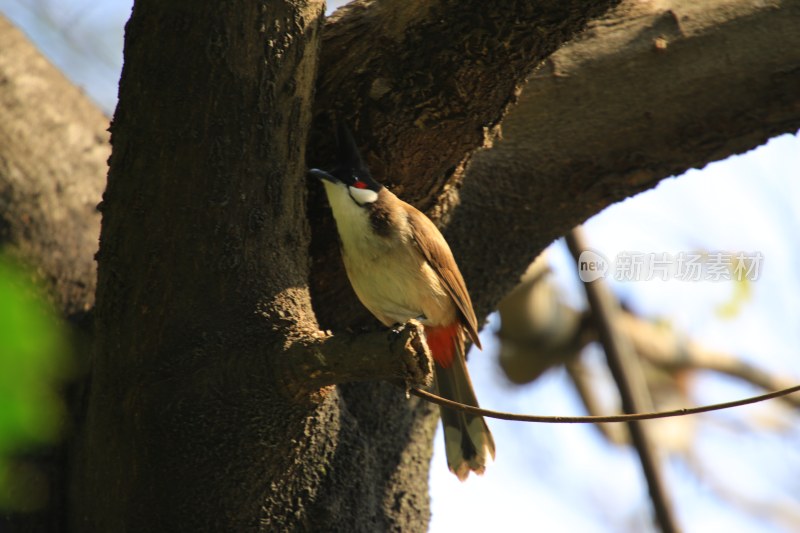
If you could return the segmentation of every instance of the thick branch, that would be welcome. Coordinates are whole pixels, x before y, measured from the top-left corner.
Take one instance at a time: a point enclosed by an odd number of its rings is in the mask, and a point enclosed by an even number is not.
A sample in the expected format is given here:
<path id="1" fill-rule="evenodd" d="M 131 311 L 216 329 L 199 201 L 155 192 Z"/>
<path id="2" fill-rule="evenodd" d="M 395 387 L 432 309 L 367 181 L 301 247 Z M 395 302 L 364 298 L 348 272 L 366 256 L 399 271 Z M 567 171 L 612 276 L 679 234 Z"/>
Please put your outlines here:
<path id="1" fill-rule="evenodd" d="M 352 4 L 336 12 L 325 26 L 320 75 L 315 113 L 325 115 L 334 111 L 353 118 L 356 137 L 364 141 L 368 163 L 378 179 L 401 190 L 408 200 L 429 208 L 464 157 L 486 142 L 486 129 L 499 124 L 507 105 L 513 101 L 520 86 L 532 69 L 590 20 L 618 2 L 610 1 L 556 1 L 536 2 L 501 0 L 488 9 L 485 2 L 442 0 L 417 4 L 401 0 Z"/>
<path id="2" fill-rule="evenodd" d="M 429 349 L 424 341 L 424 335 L 421 325 L 415 321 L 410 321 L 402 331 L 395 333 L 384 330 L 367 333 L 350 334 L 345 332 L 322 338 L 310 345 L 306 343 L 296 343 L 281 357 L 276 360 L 281 374 L 290 389 L 299 389 L 310 392 L 326 386 L 350 382 L 379 380 L 398 381 L 409 387 L 425 388 L 431 384 L 433 375 Z"/>
<path id="3" fill-rule="evenodd" d="M 479 314 L 488 312 L 539 250 L 577 224 L 612 203 L 655 185 L 660 179 L 757 146 L 776 134 L 798 130 L 800 121 L 800 0 L 764 4 L 744 0 L 704 2 L 676 0 L 658 3 L 627 1 L 608 17 L 593 24 L 587 32 L 552 55 L 527 83 L 517 104 L 503 121 L 503 139 L 474 157 L 461 192 L 461 204 L 445 234 L 460 262 Z"/>

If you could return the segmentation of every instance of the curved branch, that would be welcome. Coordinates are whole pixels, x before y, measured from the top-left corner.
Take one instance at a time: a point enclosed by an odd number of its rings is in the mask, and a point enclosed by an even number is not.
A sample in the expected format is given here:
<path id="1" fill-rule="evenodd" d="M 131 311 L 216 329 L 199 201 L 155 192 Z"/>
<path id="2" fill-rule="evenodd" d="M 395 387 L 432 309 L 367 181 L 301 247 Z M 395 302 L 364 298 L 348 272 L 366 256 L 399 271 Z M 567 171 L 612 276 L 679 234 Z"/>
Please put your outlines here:
<path id="1" fill-rule="evenodd" d="M 410 393 L 432 403 L 450 408 L 454 410 L 484 417 L 517 422 L 549 423 L 556 424 L 586 424 L 629 423 L 633 421 L 643 421 L 687 416 L 728 409 L 762 402 L 778 398 L 785 398 L 792 394 L 800 393 L 800 385 L 795 385 L 759 395 L 721 403 L 711 404 L 695 407 L 653 412 L 615 415 L 562 416 L 558 415 L 540 415 L 520 414 L 496 411 L 464 404 L 450 400 L 429 392 L 413 388 Z"/>
<path id="2" fill-rule="evenodd" d="M 800 27 L 800 0 L 766 4 L 741 0 L 642 2 L 630 0 L 551 56 L 543 67 L 530 77 L 517 104 L 502 122 L 502 140 L 473 157 L 461 191 L 461 203 L 445 233 L 461 266 L 479 316 L 490 311 L 536 254 L 553 240 L 612 203 L 654 186 L 661 179 L 752 148 L 773 136 L 800 128 Z"/>

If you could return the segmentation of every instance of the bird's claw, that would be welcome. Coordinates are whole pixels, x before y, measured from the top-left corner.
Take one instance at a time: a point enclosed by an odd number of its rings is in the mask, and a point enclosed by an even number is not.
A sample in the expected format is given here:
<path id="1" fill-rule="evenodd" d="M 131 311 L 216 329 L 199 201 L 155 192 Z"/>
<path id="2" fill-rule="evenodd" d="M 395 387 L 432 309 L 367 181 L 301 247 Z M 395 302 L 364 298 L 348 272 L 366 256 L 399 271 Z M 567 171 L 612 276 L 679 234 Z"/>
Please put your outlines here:
<path id="1" fill-rule="evenodd" d="M 401 323 L 396 323 L 391 328 L 389 336 L 390 340 L 393 340 L 400 336 L 406 328 L 407 323 L 399 324 Z M 426 320 L 426 315 L 422 314 L 413 319 L 420 322 Z"/>
<path id="2" fill-rule="evenodd" d="M 394 340 L 398 338 L 406 328 L 406 324 L 401 324 L 397 323 L 390 329 L 389 336 L 389 340 Z"/>

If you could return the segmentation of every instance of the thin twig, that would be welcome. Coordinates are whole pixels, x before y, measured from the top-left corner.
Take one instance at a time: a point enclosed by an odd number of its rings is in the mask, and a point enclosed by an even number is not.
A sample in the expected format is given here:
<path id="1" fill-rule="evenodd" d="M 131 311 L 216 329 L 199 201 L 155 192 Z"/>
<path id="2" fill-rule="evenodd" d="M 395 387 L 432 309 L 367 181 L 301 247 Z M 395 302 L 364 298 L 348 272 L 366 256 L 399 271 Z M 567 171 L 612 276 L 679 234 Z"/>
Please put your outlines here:
<path id="1" fill-rule="evenodd" d="M 647 401 L 647 396 L 643 393 L 644 383 L 634 372 L 635 357 L 628 339 L 621 335 L 614 319 L 619 312 L 619 305 L 600 278 L 590 282 L 584 282 L 584 286 L 591 311 L 606 357 L 609 368 L 619 390 L 623 412 L 629 414 L 638 412 L 642 404 Z M 663 533 L 674 533 L 678 530 L 655 450 L 650 444 L 644 426 L 637 421 L 630 421 L 628 425 L 632 441 L 638 453 L 658 523 Z M 582 252 L 588 250 L 580 227 L 575 227 L 566 237 L 567 244 L 577 263 Z"/>
<path id="2" fill-rule="evenodd" d="M 794 386 L 760 395 L 727 402 L 674 410 L 644 413 L 613 415 L 571 416 L 518 414 L 485 409 L 456 402 L 417 388 L 411 388 L 409 392 L 432 403 L 460 411 L 489 418 L 511 421 L 524 422 L 566 424 L 599 423 L 627 423 L 633 421 L 640 421 L 692 415 L 733 408 L 765 401 L 795 393 L 800 392 L 800 385 Z"/>

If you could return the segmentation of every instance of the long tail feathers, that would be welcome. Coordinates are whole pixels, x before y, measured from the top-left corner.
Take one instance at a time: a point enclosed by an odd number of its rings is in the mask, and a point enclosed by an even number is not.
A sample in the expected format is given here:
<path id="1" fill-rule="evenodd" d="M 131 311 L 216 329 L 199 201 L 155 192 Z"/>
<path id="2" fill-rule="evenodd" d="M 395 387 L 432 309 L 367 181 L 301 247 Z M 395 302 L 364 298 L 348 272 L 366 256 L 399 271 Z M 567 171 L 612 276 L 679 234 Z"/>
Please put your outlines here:
<path id="1" fill-rule="evenodd" d="M 449 469 L 462 481 L 466 480 L 470 472 L 482 474 L 495 455 L 495 447 L 492 435 L 482 416 L 480 417 L 442 407 L 440 410 L 444 432 L 446 452 Z M 474 406 L 478 404 L 465 363 L 464 343 L 460 327 L 452 328 L 426 328 L 426 333 L 432 353 L 436 362 L 435 366 L 436 384 L 439 395 L 458 402 Z M 441 340 L 444 329 L 449 329 L 450 341 L 443 352 Z"/>

